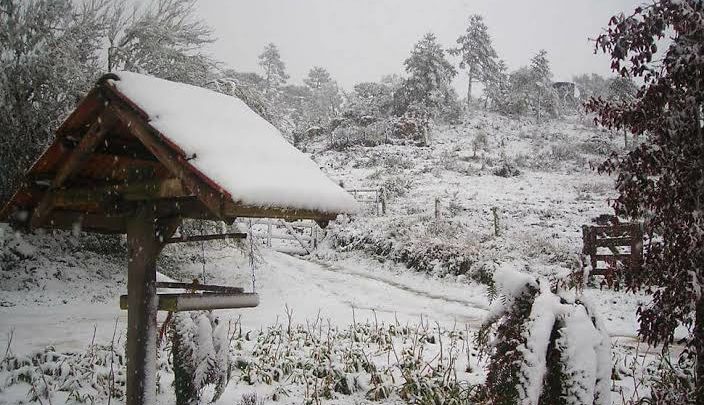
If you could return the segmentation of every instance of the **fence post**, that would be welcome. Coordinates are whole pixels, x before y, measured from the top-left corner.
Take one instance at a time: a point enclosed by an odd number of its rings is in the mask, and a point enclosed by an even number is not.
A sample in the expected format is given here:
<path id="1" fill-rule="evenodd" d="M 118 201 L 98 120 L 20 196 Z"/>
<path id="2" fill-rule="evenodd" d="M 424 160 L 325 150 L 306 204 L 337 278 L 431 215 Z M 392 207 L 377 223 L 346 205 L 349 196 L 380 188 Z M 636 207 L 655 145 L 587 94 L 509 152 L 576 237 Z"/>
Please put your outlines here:
<path id="1" fill-rule="evenodd" d="M 381 201 L 381 205 L 382 215 L 386 215 L 386 202 L 385 193 L 383 188 L 379 188 L 379 193 Z"/>
<path id="2" fill-rule="evenodd" d="M 492 207 L 491 209 L 493 216 L 494 232 L 496 237 L 500 236 L 499 225 L 498 208 L 496 207 Z"/>
<path id="3" fill-rule="evenodd" d="M 592 269 L 592 273 L 596 270 L 597 264 L 595 254 L 596 256 L 596 236 L 594 232 L 593 228 L 587 225 L 582 225 L 583 237 L 583 248 L 582 253 L 590 257 L 590 261 Z"/>
<path id="4" fill-rule="evenodd" d="M 435 199 L 435 219 L 438 220 L 440 216 L 440 200 L 437 196 Z"/>
<path id="5" fill-rule="evenodd" d="M 267 222 L 267 245 L 270 249 L 272 246 L 272 237 L 271 239 L 272 233 L 272 226 L 271 219 L 268 219 Z"/>
<path id="6" fill-rule="evenodd" d="M 638 271 L 642 268 L 643 254 L 643 230 L 641 224 L 636 223 L 632 225 L 630 234 L 631 238 L 631 243 L 630 250 L 631 248 L 630 271 Z"/>
<path id="7" fill-rule="evenodd" d="M 379 202 L 379 195 L 378 191 L 379 190 L 375 191 L 375 201 L 374 199 L 376 215 L 379 216 L 380 211 Z"/>

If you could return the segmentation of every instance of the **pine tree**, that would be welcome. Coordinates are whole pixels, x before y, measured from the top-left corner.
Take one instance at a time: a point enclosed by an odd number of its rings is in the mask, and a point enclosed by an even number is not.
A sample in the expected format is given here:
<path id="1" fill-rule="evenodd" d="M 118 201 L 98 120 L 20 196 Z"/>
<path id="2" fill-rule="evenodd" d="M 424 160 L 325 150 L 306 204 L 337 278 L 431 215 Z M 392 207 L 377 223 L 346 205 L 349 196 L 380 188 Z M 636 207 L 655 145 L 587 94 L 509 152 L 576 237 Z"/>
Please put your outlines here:
<path id="1" fill-rule="evenodd" d="M 494 48 L 486 25 L 481 15 L 472 15 L 469 19 L 469 23 L 465 34 L 461 36 L 457 39 L 458 47 L 449 50 L 449 54 L 461 56 L 460 68 L 467 70 L 468 81 L 467 98 L 467 102 L 468 108 L 471 104 L 472 94 L 472 84 L 475 80 L 486 85 L 492 78 L 496 68 L 497 60 L 496 62 L 497 54 Z"/>
<path id="2" fill-rule="evenodd" d="M 504 103 L 508 94 L 508 89 L 509 83 L 507 70 L 509 70 L 503 60 L 496 60 L 490 65 L 490 69 L 488 72 L 484 90 L 485 102 L 485 109 L 490 99 L 493 106 L 497 108 Z"/>
<path id="3" fill-rule="evenodd" d="M 552 73 L 547 55 L 547 50 L 541 50 L 531 59 L 530 70 L 535 84 L 534 93 L 535 94 L 533 108 L 536 111 L 538 124 L 542 118 L 541 114 L 543 110 L 556 112 L 556 95 L 552 87 Z"/>
<path id="4" fill-rule="evenodd" d="M 320 89 L 324 85 L 332 82 L 332 78 L 328 71 L 324 67 L 314 66 L 308 73 L 307 77 L 303 79 L 304 83 L 313 90 Z"/>
<path id="5" fill-rule="evenodd" d="M 271 100 L 279 96 L 281 87 L 285 84 L 289 77 L 286 71 L 285 65 L 281 58 L 279 51 L 276 45 L 270 42 L 264 49 L 264 51 L 259 56 L 259 64 L 263 70 L 264 84 L 264 94 L 267 100 Z"/>
<path id="6" fill-rule="evenodd" d="M 342 100 L 338 86 L 327 70 L 321 67 L 313 67 L 308 74 L 303 80 L 310 90 L 311 96 L 306 105 L 306 113 L 308 122 L 316 126 L 326 126 L 332 118 L 338 115 Z"/>
<path id="7" fill-rule="evenodd" d="M 454 92 L 451 86 L 451 81 L 456 74 L 456 68 L 446 59 L 444 49 L 438 44 L 434 34 L 428 33 L 415 45 L 409 58 L 405 60 L 404 65 L 409 77 L 406 81 L 403 89 L 404 109 L 415 103 L 429 110 L 436 110 L 444 105 L 451 103 Z"/>
<path id="8" fill-rule="evenodd" d="M 631 134 L 644 136 L 646 140 L 625 156 L 614 155 L 599 168 L 601 172 L 617 173 L 616 186 L 619 196 L 613 203 L 616 215 L 642 220 L 645 232 L 650 240 L 642 269 L 636 272 L 627 272 L 626 282 L 631 289 L 643 288 L 653 296 L 652 301 L 639 309 L 640 335 L 650 344 L 670 345 L 674 340 L 675 328 L 682 324 L 690 331 L 684 355 L 696 357 L 694 403 L 704 403 L 704 295 L 701 290 L 704 282 L 704 169 L 704 58 L 702 51 L 704 40 L 704 3 L 700 0 L 657 0 L 638 8 L 629 17 L 621 14 L 611 18 L 608 31 L 597 38 L 596 47 L 611 57 L 611 69 L 625 79 L 640 78 L 644 83 L 631 103 L 621 103 L 600 99 L 591 100 L 587 108 L 598 115 L 598 122 L 608 128 L 627 130 Z M 662 55 L 656 56 L 663 37 L 670 38 Z"/>

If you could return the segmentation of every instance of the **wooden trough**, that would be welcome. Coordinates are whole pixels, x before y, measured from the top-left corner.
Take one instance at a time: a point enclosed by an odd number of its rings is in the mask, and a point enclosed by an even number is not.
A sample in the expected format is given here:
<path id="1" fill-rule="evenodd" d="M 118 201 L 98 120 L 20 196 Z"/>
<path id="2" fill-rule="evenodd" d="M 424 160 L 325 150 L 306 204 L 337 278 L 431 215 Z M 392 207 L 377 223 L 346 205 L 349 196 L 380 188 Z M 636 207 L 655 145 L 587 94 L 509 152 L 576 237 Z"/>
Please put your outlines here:
<path id="1" fill-rule="evenodd" d="M 214 285 L 207 285 L 195 283 L 163 282 L 156 282 L 157 289 L 162 288 L 187 290 L 187 292 L 173 293 L 157 293 L 157 310 L 162 311 L 175 312 L 199 310 L 249 308 L 258 306 L 259 302 L 259 296 L 255 293 L 245 293 L 243 288 Z M 129 300 L 128 295 L 120 295 L 120 309 L 127 310 L 129 306 Z"/>
<path id="2" fill-rule="evenodd" d="M 233 287 L 156 283 L 156 261 L 165 244 L 229 238 L 244 238 L 246 234 L 236 233 L 182 237 L 173 236 L 184 219 L 223 221 L 232 224 L 237 217 L 278 218 L 287 220 L 310 219 L 324 226 L 340 213 L 348 212 L 350 196 L 324 176 L 312 162 L 283 139 L 278 131 L 238 100 L 202 89 L 135 74 L 124 73 L 104 75 L 57 130 L 55 140 L 29 170 L 22 185 L 0 211 L 0 219 L 22 229 L 40 228 L 78 230 L 107 234 L 126 234 L 129 254 L 127 295 L 120 296 L 120 306 L 128 311 L 127 350 L 127 405 L 146 404 L 156 393 L 156 384 L 148 365 L 156 363 L 157 310 L 180 311 L 223 308 L 248 308 L 258 306 L 259 296 Z M 232 186 L 251 179 L 233 168 L 230 152 L 237 151 L 237 139 L 245 139 L 248 155 L 266 154 L 269 159 L 254 159 L 241 169 L 259 173 L 266 161 L 276 161 L 284 171 L 299 173 L 302 166 L 307 177 L 302 184 L 316 184 L 304 194 L 308 201 L 290 200 L 279 203 L 251 197 L 248 204 L 232 195 L 239 190 Z M 265 185 L 249 183 L 251 196 L 290 194 L 290 184 L 275 177 L 267 177 Z M 220 133 L 213 134 L 214 140 L 207 139 L 208 133 L 197 128 L 213 130 L 213 120 L 218 120 Z M 156 294 L 158 288 L 184 288 L 184 293 Z M 206 156 L 215 157 L 216 164 L 196 156 L 194 145 Z M 171 118 L 184 125 L 162 125 L 169 112 Z M 321 200 L 328 201 L 327 209 L 309 209 L 321 205 Z M 203 106 L 211 106 L 222 114 L 217 115 Z M 213 167 L 224 168 L 226 173 L 215 172 Z M 184 134 L 186 126 L 197 133 Z M 173 139 L 189 140 L 181 145 Z M 265 144 L 257 150 L 257 141 Z M 238 125 L 247 130 L 237 132 Z"/>

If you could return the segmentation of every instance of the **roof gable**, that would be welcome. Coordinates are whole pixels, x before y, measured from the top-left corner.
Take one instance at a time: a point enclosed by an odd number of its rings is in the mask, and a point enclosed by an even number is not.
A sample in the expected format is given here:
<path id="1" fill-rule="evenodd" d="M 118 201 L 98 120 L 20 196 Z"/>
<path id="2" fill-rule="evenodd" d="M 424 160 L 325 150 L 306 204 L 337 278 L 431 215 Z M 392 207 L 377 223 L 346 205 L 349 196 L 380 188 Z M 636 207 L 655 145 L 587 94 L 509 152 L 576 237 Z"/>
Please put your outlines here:
<path id="1" fill-rule="evenodd" d="M 56 139 L 29 171 L 25 185 L 0 212 L 0 220 L 19 210 L 26 213 L 23 219 L 34 227 L 45 226 L 64 227 L 79 218 L 84 229 L 100 232 L 122 232 L 121 218 L 139 201 L 153 201 L 165 210 L 160 215 L 230 220 L 240 216 L 295 218 L 309 218 L 327 222 L 338 214 L 357 210 L 353 198 L 324 175 L 312 161 L 285 141 L 278 131 L 238 99 L 199 88 L 132 73 L 123 72 L 104 76 L 58 130 Z"/>

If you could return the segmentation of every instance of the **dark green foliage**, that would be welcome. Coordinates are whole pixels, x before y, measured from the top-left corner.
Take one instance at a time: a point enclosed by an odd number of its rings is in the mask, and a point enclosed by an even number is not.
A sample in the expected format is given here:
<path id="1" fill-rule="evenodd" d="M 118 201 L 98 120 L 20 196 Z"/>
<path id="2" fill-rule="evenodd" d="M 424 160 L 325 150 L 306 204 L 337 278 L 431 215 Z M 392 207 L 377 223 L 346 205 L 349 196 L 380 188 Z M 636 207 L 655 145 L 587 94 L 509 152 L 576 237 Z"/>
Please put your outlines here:
<path id="1" fill-rule="evenodd" d="M 639 309 L 640 334 L 648 343 L 669 345 L 674 342 L 674 330 L 681 325 L 690 330 L 686 343 L 698 359 L 696 363 L 696 403 L 704 403 L 704 296 L 701 291 L 704 280 L 704 217 L 702 213 L 704 166 L 704 62 L 701 45 L 704 41 L 704 3 L 700 0 L 658 0 L 636 9 L 630 16 L 622 14 L 610 18 L 608 31 L 597 39 L 596 48 L 610 56 L 612 70 L 626 80 L 639 77 L 644 83 L 633 99 L 610 100 L 592 99 L 586 107 L 598 116 L 597 121 L 603 126 L 648 138 L 625 156 L 614 155 L 600 166 L 600 172 L 617 173 L 616 188 L 619 194 L 613 203 L 616 215 L 643 220 L 645 232 L 650 238 L 642 269 L 625 274 L 628 289 L 643 289 L 654 296 L 651 303 Z M 664 43 L 668 48 L 659 51 L 657 47 Z"/>
<path id="2" fill-rule="evenodd" d="M 199 393 L 197 388 L 194 383 L 195 368 L 192 359 L 194 355 L 192 343 L 188 340 L 191 336 L 187 329 L 189 325 L 181 323 L 179 317 L 177 316 L 172 326 L 171 331 L 172 357 L 174 377 L 174 387 L 177 405 L 191 405 L 198 404 L 199 400 Z"/>
<path id="3" fill-rule="evenodd" d="M 567 405 L 565 391 L 566 381 L 562 364 L 560 351 L 558 349 L 556 343 L 560 336 L 561 321 L 556 321 L 551 332 L 550 340 L 547 351 L 547 372 L 544 378 L 542 394 L 540 400 L 539 405 Z"/>
<path id="4" fill-rule="evenodd" d="M 498 405 L 512 405 L 519 402 L 520 370 L 523 357 L 520 351 L 516 350 L 519 346 L 524 345 L 526 340 L 523 334 L 525 330 L 525 325 L 530 315 L 533 302 L 538 292 L 537 288 L 527 285 L 523 293 L 517 297 L 504 318 L 496 326 L 496 345 L 490 348 L 489 343 L 492 332 L 493 323 L 485 323 L 477 334 L 476 341 L 479 347 L 491 352 L 489 360 L 489 367 L 485 384 L 478 394 L 476 400 Z"/>

